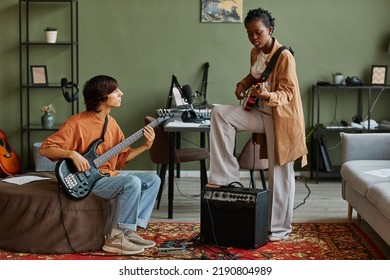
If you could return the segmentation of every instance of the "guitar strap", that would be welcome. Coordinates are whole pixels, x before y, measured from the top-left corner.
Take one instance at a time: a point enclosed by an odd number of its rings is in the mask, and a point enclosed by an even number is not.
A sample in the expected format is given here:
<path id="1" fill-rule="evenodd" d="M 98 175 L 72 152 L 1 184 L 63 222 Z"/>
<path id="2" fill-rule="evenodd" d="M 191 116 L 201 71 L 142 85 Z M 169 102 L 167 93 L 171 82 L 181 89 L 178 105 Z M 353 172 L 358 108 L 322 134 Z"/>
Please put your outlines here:
<path id="1" fill-rule="evenodd" d="M 259 80 L 259 82 L 265 82 L 268 78 L 272 71 L 277 61 L 280 54 L 283 50 L 288 49 L 294 56 L 294 52 L 292 48 L 290 47 L 285 46 L 281 46 L 274 54 L 271 59 Z M 263 133 L 254 133 L 253 132 L 252 137 L 254 143 L 259 143 L 262 147 L 266 147 L 260 149 L 260 159 L 267 158 L 267 152 L 265 134 Z"/>
<path id="2" fill-rule="evenodd" d="M 103 139 L 104 142 L 104 136 L 107 128 L 108 122 L 108 115 L 106 115 L 105 120 L 104 126 L 103 129 L 101 138 Z"/>
<path id="3" fill-rule="evenodd" d="M 274 54 L 271 59 L 259 80 L 259 82 L 265 82 L 268 78 L 272 71 L 278 59 L 279 55 L 283 50 L 288 49 L 294 56 L 294 51 L 289 47 L 285 46 L 281 46 Z"/>

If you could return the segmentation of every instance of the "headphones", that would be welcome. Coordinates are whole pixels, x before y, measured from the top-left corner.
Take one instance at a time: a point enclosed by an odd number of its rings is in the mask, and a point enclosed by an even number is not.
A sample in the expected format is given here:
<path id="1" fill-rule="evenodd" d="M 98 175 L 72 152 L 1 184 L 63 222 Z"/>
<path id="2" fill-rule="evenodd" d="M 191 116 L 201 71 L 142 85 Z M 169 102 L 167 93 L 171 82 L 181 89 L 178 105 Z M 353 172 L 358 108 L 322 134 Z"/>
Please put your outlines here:
<path id="1" fill-rule="evenodd" d="M 363 85 L 363 81 L 357 77 L 355 76 L 351 76 L 353 77 L 347 77 L 345 81 L 347 86 L 361 86 Z"/>
<path id="2" fill-rule="evenodd" d="M 62 78 L 61 81 L 62 92 L 65 99 L 69 103 L 74 101 L 78 99 L 79 89 L 78 85 L 75 83 L 70 81 L 68 82 L 67 78 Z M 74 88 L 75 91 L 71 94 L 65 90 L 69 87 Z"/>

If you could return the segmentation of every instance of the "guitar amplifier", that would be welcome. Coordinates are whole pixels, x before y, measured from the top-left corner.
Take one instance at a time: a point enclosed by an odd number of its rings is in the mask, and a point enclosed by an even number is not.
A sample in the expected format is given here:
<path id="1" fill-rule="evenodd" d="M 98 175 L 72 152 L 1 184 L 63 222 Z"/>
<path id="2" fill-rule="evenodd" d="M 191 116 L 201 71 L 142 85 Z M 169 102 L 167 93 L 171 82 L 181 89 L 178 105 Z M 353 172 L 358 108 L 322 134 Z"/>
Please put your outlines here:
<path id="1" fill-rule="evenodd" d="M 267 244 L 268 236 L 268 190 L 261 189 L 230 187 L 215 188 L 205 188 L 202 190 L 201 203 L 201 222 L 200 227 L 201 239 L 201 243 L 249 249 L 257 248 Z"/>

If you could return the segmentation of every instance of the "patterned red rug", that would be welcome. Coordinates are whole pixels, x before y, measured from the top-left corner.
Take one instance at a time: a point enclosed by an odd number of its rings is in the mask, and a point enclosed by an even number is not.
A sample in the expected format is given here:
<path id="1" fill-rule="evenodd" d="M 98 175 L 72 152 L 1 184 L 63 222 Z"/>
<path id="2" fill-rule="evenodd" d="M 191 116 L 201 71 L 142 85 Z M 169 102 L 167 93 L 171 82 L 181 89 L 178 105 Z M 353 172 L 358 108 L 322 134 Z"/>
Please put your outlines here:
<path id="1" fill-rule="evenodd" d="M 141 259 L 145 260 L 152 259 L 224 259 L 289 260 L 378 260 L 386 258 L 356 223 L 294 223 L 289 239 L 278 242 L 271 242 L 257 249 L 249 250 L 227 247 L 204 245 L 199 244 L 200 225 L 196 223 L 151 223 L 147 229 L 138 231 L 140 235 L 156 241 L 158 245 L 167 240 L 187 239 L 188 243 L 184 249 L 168 252 L 159 252 L 157 248 L 148 249 L 142 254 L 129 256 L 112 254 L 101 251 L 84 253 L 47 255 L 43 254 L 19 253 L 0 250 L 0 259 L 5 260 L 80 260 L 115 259 L 128 260 Z"/>

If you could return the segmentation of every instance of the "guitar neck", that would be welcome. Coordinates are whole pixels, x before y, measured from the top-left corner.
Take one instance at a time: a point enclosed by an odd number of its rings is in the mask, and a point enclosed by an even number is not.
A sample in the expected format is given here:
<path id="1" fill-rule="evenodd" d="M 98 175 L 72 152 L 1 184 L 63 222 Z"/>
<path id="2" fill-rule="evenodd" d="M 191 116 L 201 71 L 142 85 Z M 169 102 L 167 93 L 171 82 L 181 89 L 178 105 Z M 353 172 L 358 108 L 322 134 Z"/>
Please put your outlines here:
<path id="1" fill-rule="evenodd" d="M 93 161 L 96 167 L 98 168 L 108 161 L 116 155 L 118 154 L 124 149 L 129 146 L 137 140 L 143 136 L 143 128 L 116 145 L 102 154 Z M 163 121 L 167 119 L 163 118 L 158 118 L 149 124 L 149 126 L 153 128 L 160 124 Z"/>

